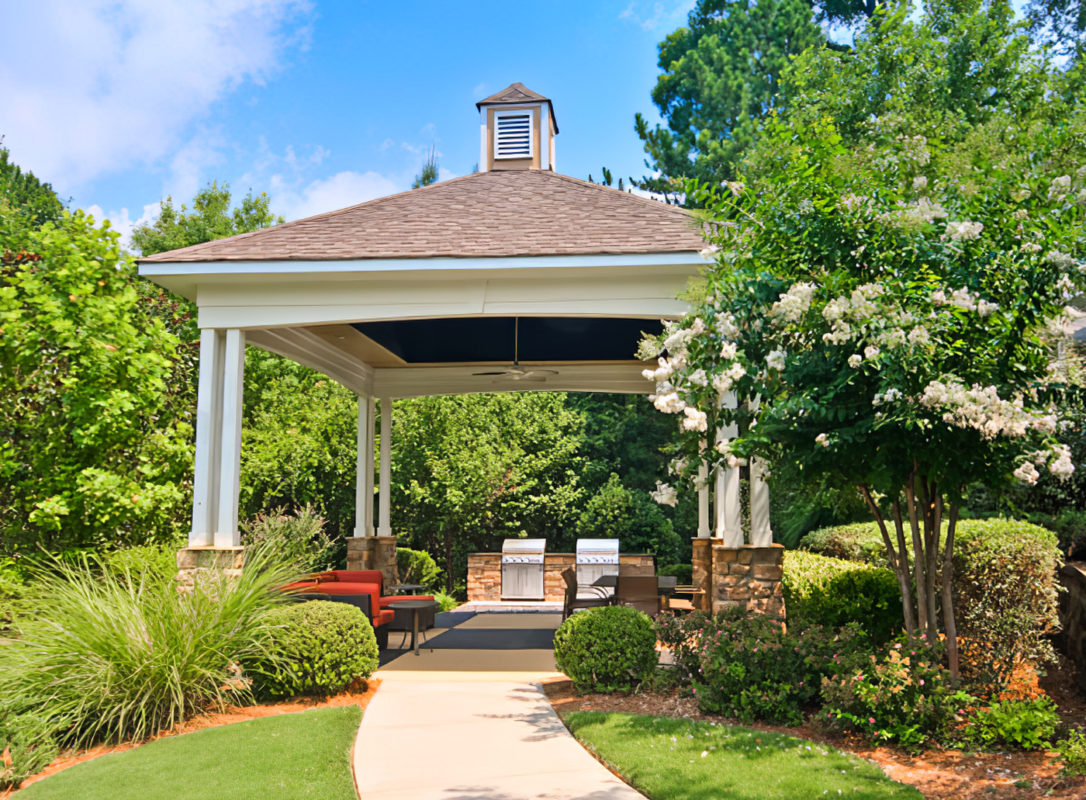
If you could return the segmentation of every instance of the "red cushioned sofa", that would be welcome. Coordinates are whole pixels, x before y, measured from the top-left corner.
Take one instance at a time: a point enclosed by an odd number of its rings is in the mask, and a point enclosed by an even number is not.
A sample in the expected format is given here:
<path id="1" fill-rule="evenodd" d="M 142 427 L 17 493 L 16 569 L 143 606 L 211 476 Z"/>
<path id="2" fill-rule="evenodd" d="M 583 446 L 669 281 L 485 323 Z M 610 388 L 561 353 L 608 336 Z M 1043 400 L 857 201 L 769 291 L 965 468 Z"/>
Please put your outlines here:
<path id="1" fill-rule="evenodd" d="M 286 591 L 313 597 L 352 604 L 361 609 L 369 618 L 374 629 L 379 647 L 383 649 L 387 647 L 389 628 L 396 615 L 392 605 L 396 600 L 408 599 L 403 596 L 382 596 L 383 584 L 383 574 L 377 570 L 333 570 L 311 575 L 305 579 L 284 587 Z M 433 596 L 411 596 L 415 600 L 433 600 Z"/>

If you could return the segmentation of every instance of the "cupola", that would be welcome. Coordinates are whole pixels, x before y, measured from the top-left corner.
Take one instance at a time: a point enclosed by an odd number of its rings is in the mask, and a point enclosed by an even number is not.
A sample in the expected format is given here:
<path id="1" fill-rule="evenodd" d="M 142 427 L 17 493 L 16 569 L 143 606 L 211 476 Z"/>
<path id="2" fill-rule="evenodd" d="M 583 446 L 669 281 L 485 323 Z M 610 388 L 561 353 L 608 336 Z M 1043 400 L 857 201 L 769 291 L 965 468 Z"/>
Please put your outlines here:
<path id="1" fill-rule="evenodd" d="M 559 132 L 550 100 L 517 82 L 477 103 L 481 121 L 481 144 L 479 164 L 479 171 L 532 169 L 554 171 L 555 156 L 554 138 Z"/>

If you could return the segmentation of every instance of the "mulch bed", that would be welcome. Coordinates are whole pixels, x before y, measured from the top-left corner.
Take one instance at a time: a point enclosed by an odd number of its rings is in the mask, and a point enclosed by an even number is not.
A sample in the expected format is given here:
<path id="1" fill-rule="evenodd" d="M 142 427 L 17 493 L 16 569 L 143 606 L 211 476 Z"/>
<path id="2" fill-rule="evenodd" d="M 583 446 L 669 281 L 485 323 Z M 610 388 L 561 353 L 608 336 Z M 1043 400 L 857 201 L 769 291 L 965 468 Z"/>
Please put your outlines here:
<path id="1" fill-rule="evenodd" d="M 24 788 L 37 781 L 80 763 L 108 754 L 130 750 L 152 741 L 210 728 L 233 724 L 253 719 L 315 709 L 357 705 L 365 710 L 381 682 L 377 679 L 372 679 L 342 694 L 322 700 L 303 698 L 278 703 L 247 706 L 230 706 L 219 712 L 211 712 L 194 717 L 181 724 L 141 742 L 97 746 L 89 749 L 63 751 L 45 770 L 23 781 L 19 788 Z M 0 790 L 0 800 L 6 800 L 15 790 Z"/>
<path id="2" fill-rule="evenodd" d="M 788 734 L 824 743 L 876 763 L 892 779 L 915 786 L 925 797 L 934 800 L 1031 800 L 1045 798 L 1064 800 L 1081 800 L 1086 797 L 1086 777 L 1062 778 L 1055 752 L 973 753 L 950 749 L 931 749 L 912 755 L 890 747 L 874 747 L 860 738 L 847 736 L 811 724 L 791 728 L 754 723 L 751 728 Z M 735 722 L 699 712 L 694 698 L 678 693 L 644 693 L 627 696 L 598 694 L 577 696 L 569 680 L 556 680 L 544 685 L 545 692 L 560 717 L 578 709 L 675 717 L 704 721 Z M 1041 679 L 1041 686 L 1057 704 L 1065 724 L 1086 728 L 1086 701 L 1075 687 L 1072 667 L 1063 659 Z"/>

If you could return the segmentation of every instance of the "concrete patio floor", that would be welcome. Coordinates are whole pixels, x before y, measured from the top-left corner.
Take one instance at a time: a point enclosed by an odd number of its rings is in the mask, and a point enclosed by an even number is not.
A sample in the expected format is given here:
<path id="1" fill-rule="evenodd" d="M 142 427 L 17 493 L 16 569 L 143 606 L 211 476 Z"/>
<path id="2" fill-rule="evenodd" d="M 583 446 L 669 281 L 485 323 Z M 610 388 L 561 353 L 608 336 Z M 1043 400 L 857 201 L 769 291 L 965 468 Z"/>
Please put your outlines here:
<path id="1" fill-rule="evenodd" d="M 555 714 L 539 683 L 557 675 L 550 640 L 562 617 L 547 610 L 542 613 L 455 612 L 438 616 L 438 623 L 418 657 L 408 650 L 391 658 L 377 671 L 382 685 L 366 710 L 353 750 L 356 785 L 363 800 L 637 800 L 644 797 L 616 778 L 576 742 Z"/>

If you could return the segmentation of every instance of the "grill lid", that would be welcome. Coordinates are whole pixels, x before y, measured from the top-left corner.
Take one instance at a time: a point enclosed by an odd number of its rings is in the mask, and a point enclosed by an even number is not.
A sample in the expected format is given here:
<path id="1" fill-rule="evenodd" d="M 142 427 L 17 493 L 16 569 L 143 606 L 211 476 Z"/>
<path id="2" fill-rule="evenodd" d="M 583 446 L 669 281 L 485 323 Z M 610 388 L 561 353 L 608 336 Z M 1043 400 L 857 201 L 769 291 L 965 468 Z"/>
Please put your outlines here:
<path id="1" fill-rule="evenodd" d="M 502 550 L 503 555 L 518 554 L 541 554 L 545 552 L 546 539 L 525 539 L 517 538 L 515 539 L 505 539 L 503 543 Z"/>
<path id="2" fill-rule="evenodd" d="M 576 560 L 578 564 L 619 564 L 619 539 L 578 539 L 576 546 Z"/>

